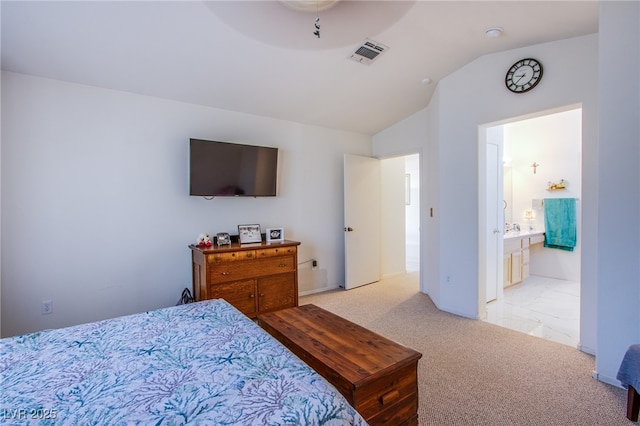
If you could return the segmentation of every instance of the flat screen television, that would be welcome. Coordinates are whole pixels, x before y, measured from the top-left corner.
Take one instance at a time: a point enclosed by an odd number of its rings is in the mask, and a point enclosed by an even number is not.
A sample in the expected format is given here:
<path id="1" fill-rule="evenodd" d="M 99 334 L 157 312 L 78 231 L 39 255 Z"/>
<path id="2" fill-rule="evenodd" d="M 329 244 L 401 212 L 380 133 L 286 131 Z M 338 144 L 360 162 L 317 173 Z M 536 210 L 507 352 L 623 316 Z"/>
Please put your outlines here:
<path id="1" fill-rule="evenodd" d="M 197 196 L 208 196 L 261 197 L 276 196 L 278 148 L 196 139 L 191 138 L 190 143 L 190 164 L 189 177 L 190 195 Z"/>

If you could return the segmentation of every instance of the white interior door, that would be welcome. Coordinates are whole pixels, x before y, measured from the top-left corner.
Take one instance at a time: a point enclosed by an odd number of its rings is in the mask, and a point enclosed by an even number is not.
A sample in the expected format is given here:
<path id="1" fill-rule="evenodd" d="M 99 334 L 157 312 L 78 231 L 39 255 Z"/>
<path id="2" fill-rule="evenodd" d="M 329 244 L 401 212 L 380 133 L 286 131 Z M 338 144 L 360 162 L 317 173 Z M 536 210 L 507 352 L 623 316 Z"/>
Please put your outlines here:
<path id="1" fill-rule="evenodd" d="M 368 157 L 345 154 L 344 159 L 344 226 L 345 248 L 345 289 L 349 289 L 380 280 L 381 242 L 380 238 L 381 196 L 380 164 L 378 159 Z"/>
<path id="2" fill-rule="evenodd" d="M 486 196 L 486 216 L 487 222 L 485 227 L 486 237 L 486 254 L 487 258 L 486 279 L 486 302 L 494 300 L 498 297 L 498 287 L 502 279 L 501 268 L 503 235 L 502 230 L 503 215 L 502 200 L 503 195 L 501 175 L 500 171 L 502 164 L 499 145 L 490 142 L 486 144 L 487 187 Z"/>

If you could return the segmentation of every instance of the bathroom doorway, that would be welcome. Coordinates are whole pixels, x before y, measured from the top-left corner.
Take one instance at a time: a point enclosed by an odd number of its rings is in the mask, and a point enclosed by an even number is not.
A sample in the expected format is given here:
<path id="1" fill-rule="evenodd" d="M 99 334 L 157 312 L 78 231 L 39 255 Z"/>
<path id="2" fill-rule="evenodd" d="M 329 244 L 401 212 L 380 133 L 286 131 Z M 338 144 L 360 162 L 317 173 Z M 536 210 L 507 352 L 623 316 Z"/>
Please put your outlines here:
<path id="1" fill-rule="evenodd" d="M 574 106 L 481 127 L 480 134 L 481 145 L 487 147 L 496 143 L 500 149 L 481 149 L 480 174 L 485 196 L 481 203 L 481 249 L 482 282 L 480 288 L 479 312 L 482 320 L 575 347 L 579 346 L 580 294 L 581 184 L 582 108 Z M 506 256 L 502 246 L 492 248 L 489 243 L 496 230 L 504 237 L 506 228 L 544 232 L 544 202 L 545 198 L 576 198 L 577 246 L 570 252 L 548 248 L 538 242 L 522 250 L 526 278 L 511 285 L 507 276 L 510 267 L 505 267 Z M 491 210 L 497 208 L 490 199 L 499 202 L 499 221 L 493 229 L 489 228 Z M 492 302 L 486 297 L 493 285 L 496 289 L 496 296 Z M 551 189 L 560 182 L 565 186 L 558 190 Z M 502 156 L 492 162 L 491 155 Z M 500 170 L 490 170 L 493 164 Z"/>

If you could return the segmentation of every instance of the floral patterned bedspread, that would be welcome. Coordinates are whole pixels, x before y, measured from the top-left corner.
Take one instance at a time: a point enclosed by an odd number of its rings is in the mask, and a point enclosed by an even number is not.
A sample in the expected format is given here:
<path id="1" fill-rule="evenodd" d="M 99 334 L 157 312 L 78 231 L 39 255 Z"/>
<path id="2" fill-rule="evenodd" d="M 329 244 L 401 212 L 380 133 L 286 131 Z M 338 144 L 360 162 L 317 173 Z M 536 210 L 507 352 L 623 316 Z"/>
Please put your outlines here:
<path id="1" fill-rule="evenodd" d="M 363 419 L 331 385 L 248 318 L 223 300 L 209 300 L 60 329 L 43 331 L 0 340 L 0 423 L 51 425 L 180 425 L 185 424 L 208 425 L 367 425 Z"/>

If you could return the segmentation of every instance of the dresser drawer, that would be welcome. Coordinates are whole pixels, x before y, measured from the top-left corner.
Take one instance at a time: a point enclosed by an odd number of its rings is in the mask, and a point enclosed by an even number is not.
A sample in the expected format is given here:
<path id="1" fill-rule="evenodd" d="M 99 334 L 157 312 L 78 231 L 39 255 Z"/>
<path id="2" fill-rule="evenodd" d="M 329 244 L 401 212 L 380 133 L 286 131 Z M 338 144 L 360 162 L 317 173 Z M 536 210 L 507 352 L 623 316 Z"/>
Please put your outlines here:
<path id="1" fill-rule="evenodd" d="M 248 250 L 244 251 L 222 252 L 207 255 L 207 261 L 209 264 L 213 264 L 232 261 L 253 259 L 256 255 L 254 250 Z"/>
<path id="2" fill-rule="evenodd" d="M 256 250 L 256 257 L 261 258 L 272 257 L 286 255 L 292 255 L 296 253 L 296 247 L 275 247 L 271 248 L 260 249 Z"/>
<path id="3" fill-rule="evenodd" d="M 295 270 L 295 256 L 282 256 L 284 257 L 261 259 L 257 259 L 252 261 L 238 262 L 226 262 L 214 263 L 209 265 L 208 282 L 213 283 L 232 281 L 287 272 L 291 272 Z"/>

